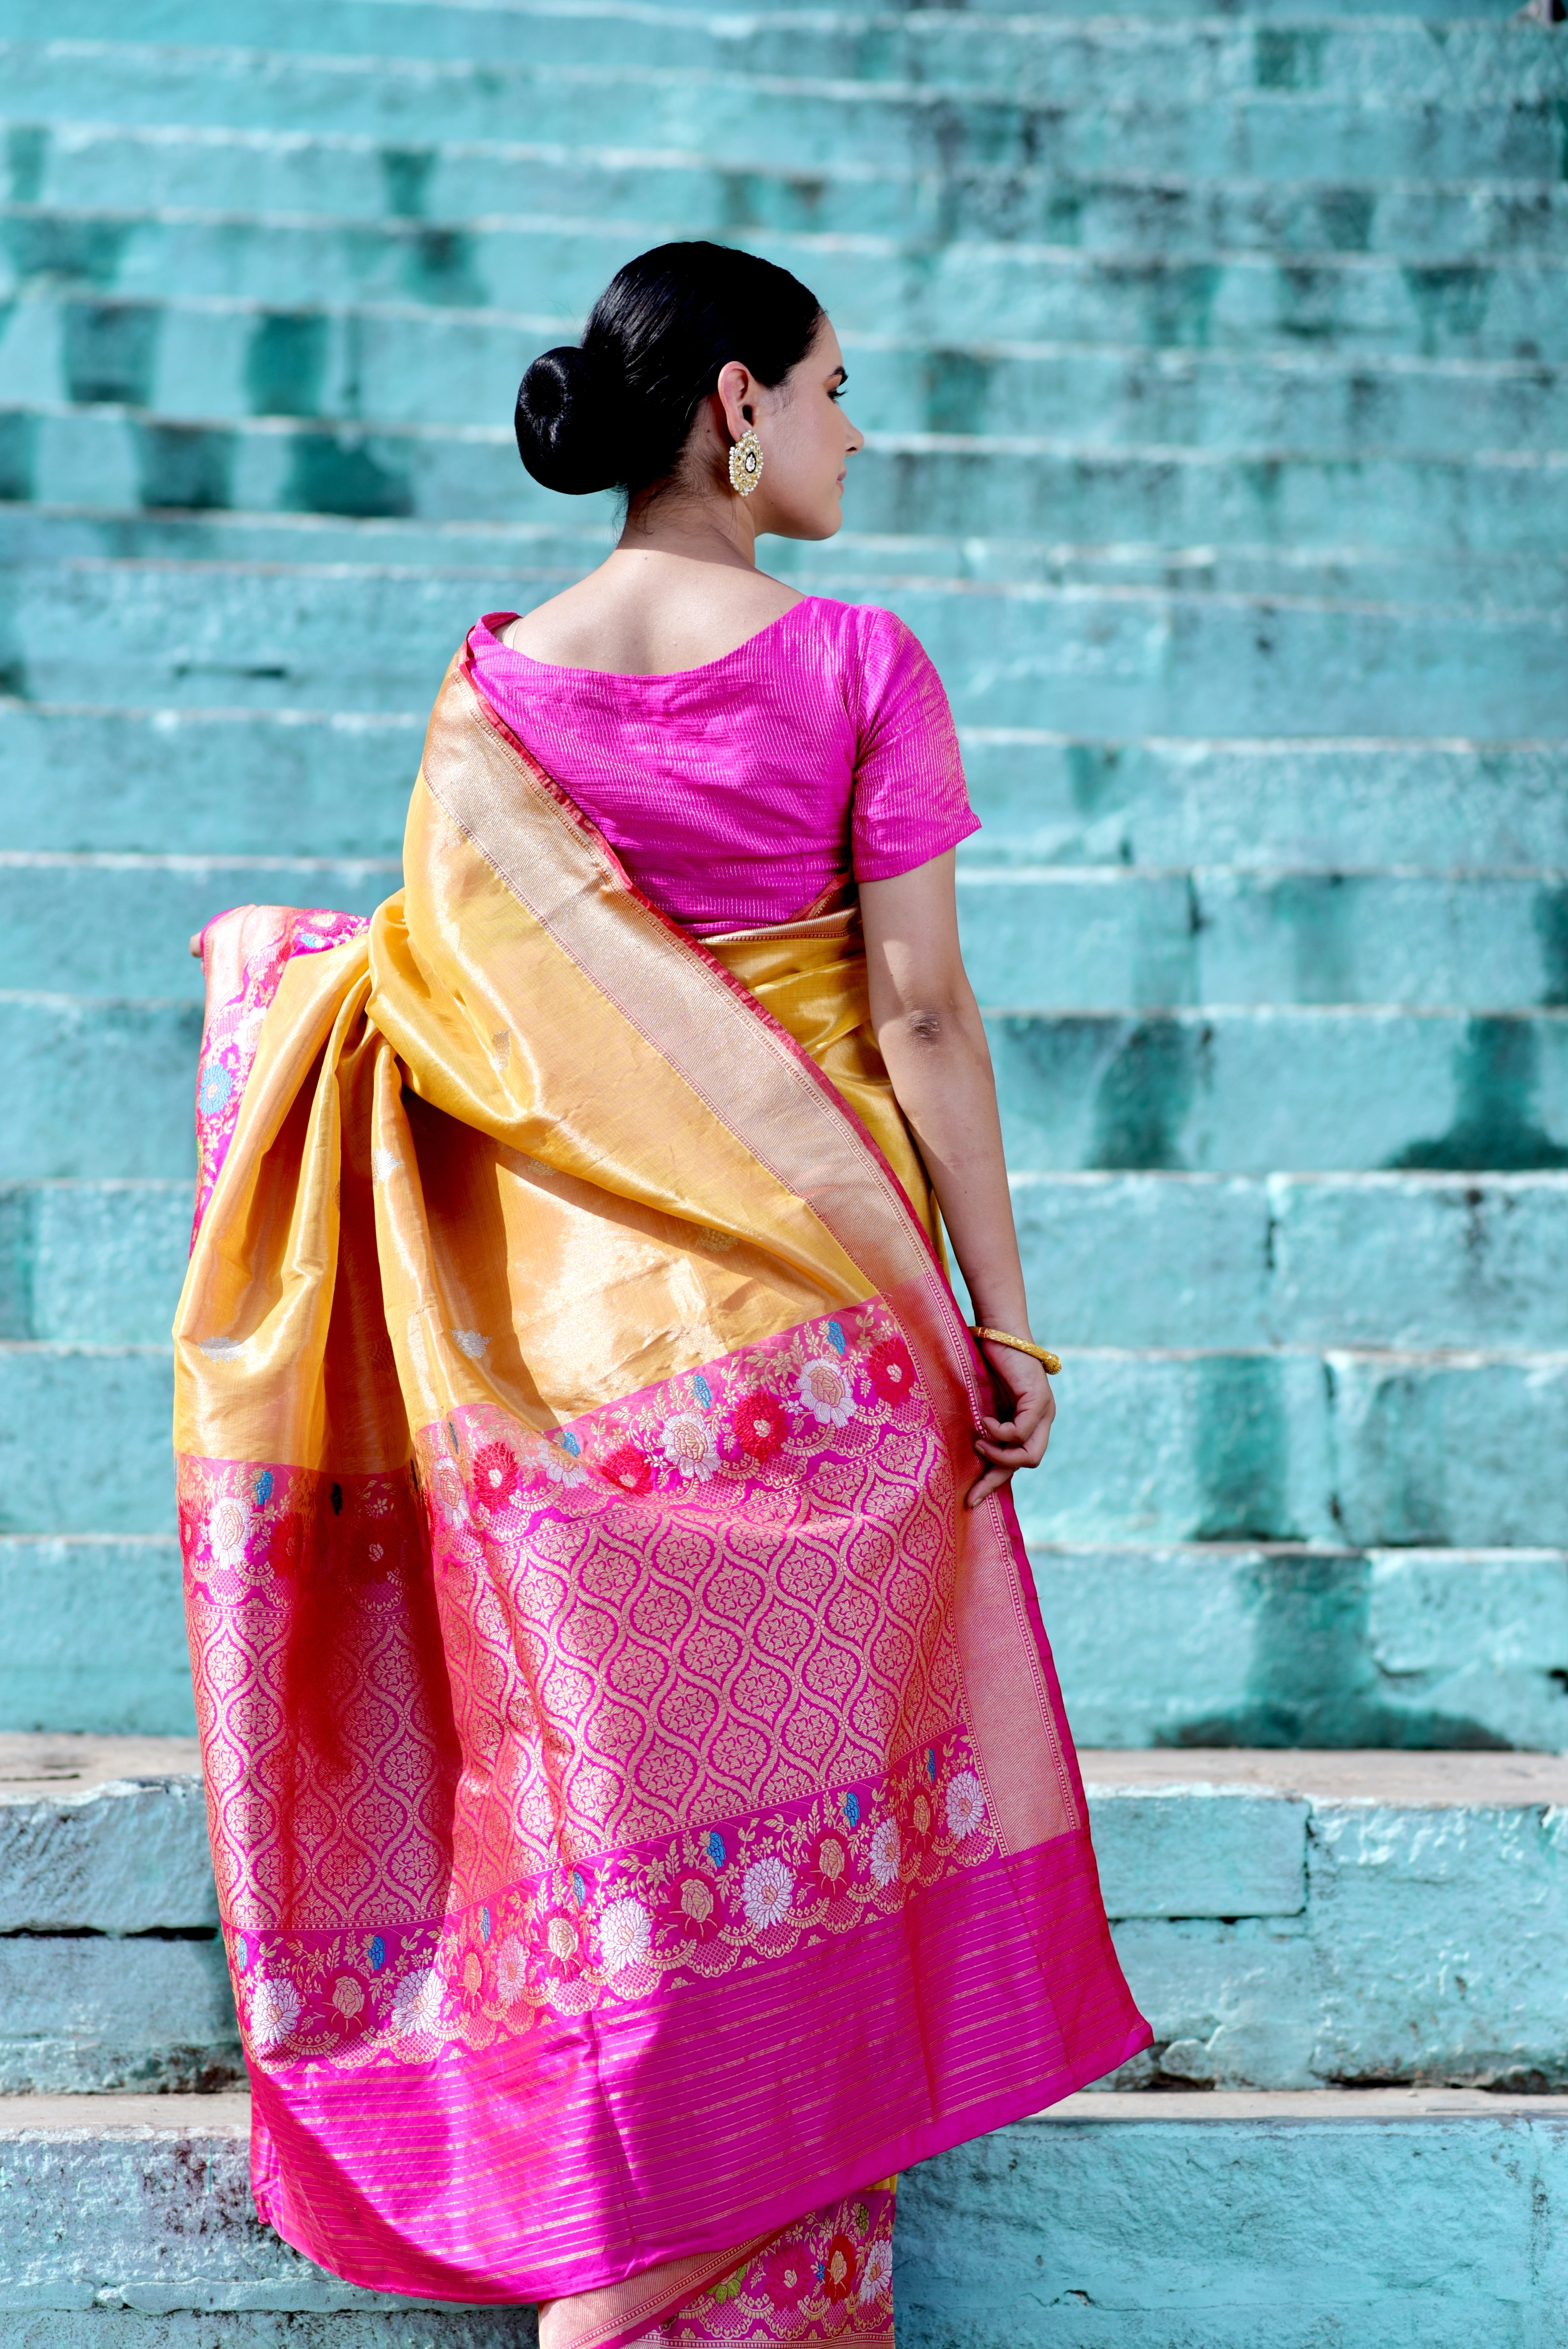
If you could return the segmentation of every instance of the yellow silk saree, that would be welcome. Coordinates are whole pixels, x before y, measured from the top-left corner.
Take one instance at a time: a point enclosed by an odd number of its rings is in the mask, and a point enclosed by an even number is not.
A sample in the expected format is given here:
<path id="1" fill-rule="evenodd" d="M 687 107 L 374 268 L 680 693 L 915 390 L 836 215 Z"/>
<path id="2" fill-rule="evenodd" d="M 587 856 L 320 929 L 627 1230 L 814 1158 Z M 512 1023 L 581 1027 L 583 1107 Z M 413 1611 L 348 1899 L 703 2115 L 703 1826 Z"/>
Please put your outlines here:
<path id="1" fill-rule="evenodd" d="M 1009 1497 L 964 1507 L 989 1382 L 934 1248 L 930 1188 L 871 1038 L 853 910 L 699 944 L 641 896 L 599 834 L 490 711 L 459 654 L 436 704 L 407 823 L 405 887 L 371 919 L 246 907 L 208 929 L 197 1233 L 177 1323 L 176 1434 L 188 1616 L 223 1930 L 253 2075 L 257 2205 L 286 2240 L 356 2282 L 455 2302 L 542 2302 L 550 2349 L 654 2341 L 891 2340 L 891 2172 L 1080 2087 L 1148 2043 L 1109 1942 L 1078 1771 Z"/>

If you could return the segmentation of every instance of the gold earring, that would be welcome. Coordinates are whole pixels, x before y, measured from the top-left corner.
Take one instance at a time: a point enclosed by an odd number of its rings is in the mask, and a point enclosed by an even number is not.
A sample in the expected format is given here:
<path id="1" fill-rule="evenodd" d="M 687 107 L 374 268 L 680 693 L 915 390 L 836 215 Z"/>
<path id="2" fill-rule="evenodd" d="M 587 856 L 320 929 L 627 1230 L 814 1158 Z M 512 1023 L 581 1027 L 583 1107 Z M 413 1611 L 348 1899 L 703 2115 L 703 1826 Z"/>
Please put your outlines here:
<path id="1" fill-rule="evenodd" d="M 732 488 L 742 498 L 749 497 L 758 486 L 763 468 L 763 450 L 754 428 L 748 428 L 739 440 L 733 445 L 728 453 L 728 469 Z"/>

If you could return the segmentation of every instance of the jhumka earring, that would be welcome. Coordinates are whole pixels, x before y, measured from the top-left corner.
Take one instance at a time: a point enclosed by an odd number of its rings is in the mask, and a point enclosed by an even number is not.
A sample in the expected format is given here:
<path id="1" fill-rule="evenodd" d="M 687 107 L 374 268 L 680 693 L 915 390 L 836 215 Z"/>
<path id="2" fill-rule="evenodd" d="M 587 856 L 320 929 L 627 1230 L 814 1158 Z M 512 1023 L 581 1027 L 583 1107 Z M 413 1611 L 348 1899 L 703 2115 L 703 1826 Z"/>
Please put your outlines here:
<path id="1" fill-rule="evenodd" d="M 728 466 L 731 486 L 741 498 L 748 497 L 758 484 L 763 468 L 763 450 L 754 428 L 749 428 L 728 451 Z"/>

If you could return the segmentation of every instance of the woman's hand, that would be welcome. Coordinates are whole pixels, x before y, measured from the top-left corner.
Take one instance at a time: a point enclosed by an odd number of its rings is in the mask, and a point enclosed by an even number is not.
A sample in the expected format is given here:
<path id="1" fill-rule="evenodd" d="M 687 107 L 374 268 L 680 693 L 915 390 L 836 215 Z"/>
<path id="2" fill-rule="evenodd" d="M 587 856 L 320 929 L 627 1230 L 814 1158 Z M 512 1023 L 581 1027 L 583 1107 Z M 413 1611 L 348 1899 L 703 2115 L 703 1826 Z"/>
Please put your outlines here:
<path id="1" fill-rule="evenodd" d="M 992 1493 L 1007 1485 L 1016 1471 L 1038 1465 L 1046 1452 L 1056 1411 L 1055 1395 L 1043 1365 L 1031 1357 L 987 1341 L 979 1341 L 995 1385 L 1011 1407 L 1008 1418 L 982 1417 L 974 1447 L 985 1465 L 967 1494 L 967 1506 L 974 1508 Z"/>
<path id="2" fill-rule="evenodd" d="M 201 960 L 203 954 L 203 944 L 204 931 L 199 931 L 191 936 L 189 942 L 189 952 L 194 957 Z"/>

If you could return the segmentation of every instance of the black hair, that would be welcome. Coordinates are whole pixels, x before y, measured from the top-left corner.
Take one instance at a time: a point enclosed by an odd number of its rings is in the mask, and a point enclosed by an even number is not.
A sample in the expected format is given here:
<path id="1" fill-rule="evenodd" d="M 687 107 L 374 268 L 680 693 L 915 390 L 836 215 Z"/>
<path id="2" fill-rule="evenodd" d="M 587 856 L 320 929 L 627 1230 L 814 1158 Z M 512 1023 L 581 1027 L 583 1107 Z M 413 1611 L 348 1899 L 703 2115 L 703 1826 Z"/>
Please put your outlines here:
<path id="1" fill-rule="evenodd" d="M 523 465 L 542 485 L 574 496 L 617 486 L 630 495 L 667 478 L 676 466 L 703 398 L 713 393 L 723 365 L 738 359 L 765 386 L 775 387 L 807 353 L 824 313 L 817 298 L 789 272 L 748 253 L 699 241 L 671 243 L 640 255 L 619 271 L 594 305 L 579 347 L 559 347 L 535 359 L 521 380 L 516 401 L 515 431 Z"/>

